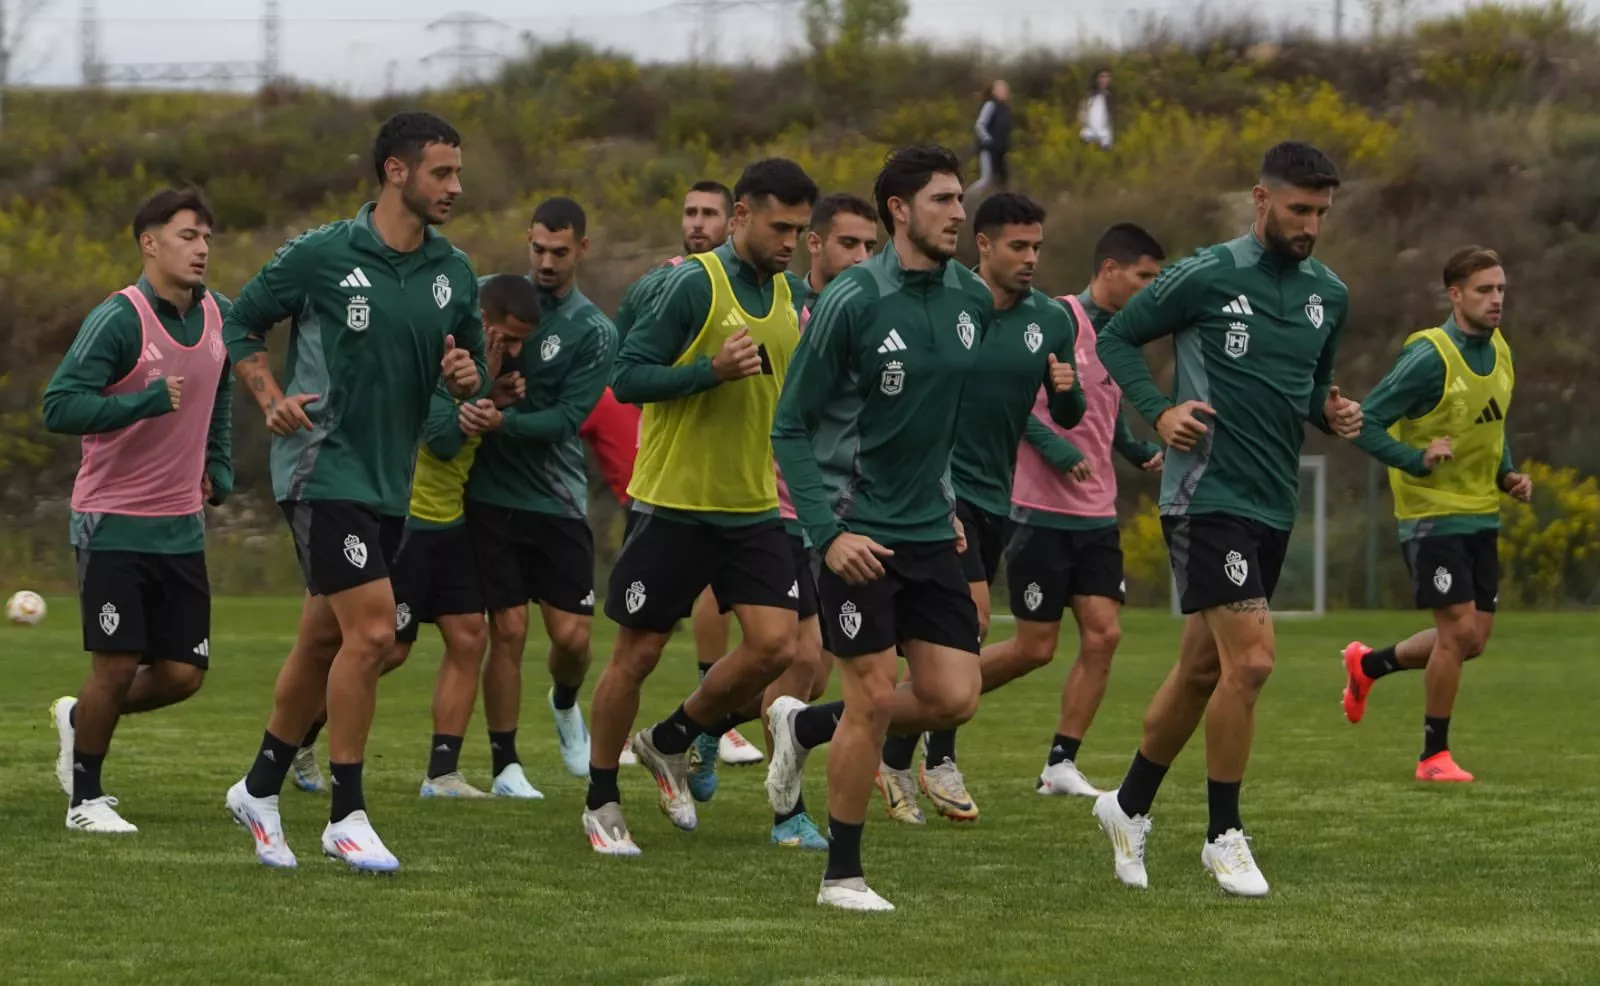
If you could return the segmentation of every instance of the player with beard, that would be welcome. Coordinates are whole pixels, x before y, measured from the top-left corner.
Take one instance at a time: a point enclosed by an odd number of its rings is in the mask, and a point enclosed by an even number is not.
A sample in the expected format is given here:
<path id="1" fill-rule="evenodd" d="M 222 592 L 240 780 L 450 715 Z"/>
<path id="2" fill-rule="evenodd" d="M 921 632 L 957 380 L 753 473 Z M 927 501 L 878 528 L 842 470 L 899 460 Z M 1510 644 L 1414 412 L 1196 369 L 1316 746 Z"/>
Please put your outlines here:
<path id="1" fill-rule="evenodd" d="M 1482 654 L 1492 631 L 1498 599 L 1499 494 L 1506 493 L 1525 503 L 1532 499 L 1532 479 L 1515 470 L 1505 433 L 1514 380 L 1512 353 L 1500 330 L 1507 279 L 1499 256 L 1492 250 L 1469 245 L 1449 257 L 1442 276 L 1453 311 L 1442 326 L 1413 333 L 1393 367 L 1364 402 L 1365 425 L 1357 444 L 1388 466 L 1403 552 L 1412 576 L 1415 606 L 1433 611 L 1435 627 L 1376 651 L 1359 642 L 1350 643 L 1343 653 L 1347 682 L 1342 701 L 1349 722 L 1360 723 L 1373 682 L 1395 671 L 1425 668 L 1424 746 L 1414 773 L 1418 781 L 1469 782 L 1474 776 L 1457 765 L 1449 749 L 1449 726 L 1464 663 Z"/>
<path id="2" fill-rule="evenodd" d="M 1064 297 L 1077 325 L 1077 377 L 1088 406 L 1084 419 L 1073 429 L 1061 429 L 1046 419 L 1040 400 L 1020 446 L 1012 493 L 1012 532 L 1005 553 L 1016 636 L 983 649 L 983 671 L 985 692 L 1051 663 L 1059 640 L 1063 610 L 1070 608 L 1078 628 L 1079 651 L 1063 686 L 1058 725 L 1036 788 L 1040 794 L 1097 797 L 1101 794 L 1079 771 L 1075 758 L 1103 698 L 1114 653 L 1121 639 L 1120 610 L 1125 591 L 1122 550 L 1117 524 L 1117 482 L 1111 452 L 1149 473 L 1163 468 L 1162 447 L 1136 438 L 1127 424 L 1119 389 L 1100 364 L 1095 350 L 1097 336 L 1114 315 L 1159 274 L 1165 255 L 1161 245 L 1141 227 L 1125 223 L 1110 227 L 1094 246 L 1094 277 L 1083 294 Z"/>
<path id="3" fill-rule="evenodd" d="M 784 389 L 772 441 L 808 542 L 818 559 L 818 592 L 825 641 L 836 658 L 845 701 L 809 707 L 790 697 L 777 700 L 767 712 L 774 741 L 767 790 L 775 811 L 785 811 L 797 800 L 806 751 L 834 738 L 828 762 L 830 844 L 818 904 L 854 910 L 893 910 L 863 879 L 860 837 L 885 734 L 952 727 L 970 719 L 978 704 L 978 620 L 960 563 L 960 527 L 947 477 L 962 394 L 994 317 L 994 299 L 978 276 L 952 260 L 965 216 L 959 160 L 943 146 L 915 146 L 892 152 L 875 182 L 876 206 L 893 241 L 882 252 L 842 273 L 819 298 L 798 353 L 794 377 Z M 897 650 L 902 648 L 913 673 L 911 683 L 897 687 Z"/>
<path id="4" fill-rule="evenodd" d="M 1152 802 L 1169 767 L 1204 717 L 1210 824 L 1200 860 L 1227 893 L 1263 897 L 1269 889 L 1248 845 L 1239 809 L 1240 788 L 1252 744 L 1255 703 L 1274 665 L 1276 648 L 1269 603 L 1280 575 L 1299 502 L 1299 459 L 1306 422 L 1349 439 L 1361 433 L 1361 409 L 1332 386 L 1334 359 L 1349 308 L 1344 282 L 1310 255 L 1339 181 L 1334 163 L 1310 144 L 1287 140 L 1266 152 L 1253 196 L 1257 217 L 1252 231 L 1237 239 L 1211 246 L 1168 268 L 1108 323 L 1096 346 L 1106 370 L 1168 446 L 1159 508 L 1182 610 L 1187 616 L 1178 661 L 1145 714 L 1142 743 L 1119 790 L 1098 797 L 1093 812 L 1112 843 L 1118 880 L 1141 889 L 1148 884 L 1143 858 Z M 1175 339 L 1175 402 L 1157 387 L 1139 348 L 1169 335 Z"/>
<path id="5" fill-rule="evenodd" d="M 593 694 L 590 784 L 582 823 L 594 851 L 612 855 L 638 854 L 623 819 L 617 782 L 617 759 L 637 711 L 641 686 L 658 661 L 677 623 L 706 585 L 740 620 L 743 642 L 709 672 L 699 686 L 668 719 L 633 735 L 632 750 L 657 781 L 662 811 L 682 830 L 695 829 L 698 818 L 687 786 L 689 746 L 702 733 L 717 735 L 758 714 L 761 693 L 791 663 L 797 631 L 798 579 L 779 515 L 770 436 L 774 409 L 799 335 L 798 312 L 805 291 L 786 271 L 817 196 L 816 186 L 799 166 L 787 159 L 766 159 L 747 166 L 735 189 L 734 235 L 710 253 L 694 255 L 667 275 L 658 302 L 629 335 L 618 356 L 613 385 L 619 400 L 645 404 L 640 455 L 628 493 L 633 501 L 626 541 L 611 573 L 605 614 L 620 626 L 613 655 Z"/>
<path id="6" fill-rule="evenodd" d="M 987 635 L 990 615 L 990 588 L 999 568 L 1018 449 L 1035 403 L 1043 390 L 1050 418 L 1063 429 L 1077 425 L 1086 410 L 1082 390 L 1075 385 L 1075 325 L 1063 305 L 1032 286 L 1044 238 L 1045 210 L 1026 196 L 1003 191 L 986 199 L 976 212 L 974 227 L 980 257 L 979 274 L 991 294 L 995 310 L 995 324 L 976 347 L 977 360 L 963 392 L 950 468 L 957 513 L 967 542 L 961 557 L 963 572 L 977 611 L 980 641 Z M 919 773 L 921 788 L 942 816 L 958 822 L 976 821 L 980 813 L 956 764 L 956 729 L 948 728 L 927 733 L 925 761 Z M 922 823 L 910 770 L 918 735 L 892 735 L 885 744 L 876 780 L 892 819 Z"/>
<path id="7" fill-rule="evenodd" d="M 137 209 L 131 228 L 144 265 L 138 282 L 113 294 L 90 312 L 44 393 L 43 418 L 50 432 L 82 436 L 82 460 L 71 495 L 71 537 L 77 557 L 84 646 L 91 655 L 91 670 L 77 697 L 60 697 L 49 710 L 59 738 L 57 778 L 69 800 L 65 824 L 69 830 L 118 835 L 138 831 L 115 810 L 117 800 L 102 790 L 101 768 L 120 717 L 180 704 L 200 690 L 209 666 L 210 594 L 205 565 L 204 504 L 219 505 L 231 491 L 231 383 L 221 333 L 228 300 L 205 288 L 213 214 L 196 189 L 172 189 L 156 194 Z"/>
<path id="8" fill-rule="evenodd" d="M 458 400 L 476 396 L 485 377 L 484 344 L 476 278 L 467 257 L 431 228 L 448 220 L 460 190 L 461 142 L 454 128 L 430 114 L 407 112 L 387 119 L 374 141 L 373 164 L 382 191 L 354 217 L 310 231 L 286 244 L 244 288 L 223 325 L 229 354 L 272 431 L 271 465 L 274 493 L 288 521 L 307 587 L 297 638 L 277 679 L 273 711 L 250 773 L 227 792 L 226 807 L 254 836 L 258 858 L 269 867 L 295 867 L 296 858 L 285 842 L 277 799 L 299 742 L 323 707 L 327 709 L 333 794 L 330 820 L 322 836 L 322 851 L 359 870 L 392 871 L 400 866 L 368 821 L 362 789 L 362 760 L 376 704 L 377 677 L 395 642 L 396 606 L 389 575 L 408 509 L 414 455 L 436 388 L 442 384 Z M 268 362 L 266 333 L 283 319 L 291 320 L 286 386 L 279 388 Z"/>

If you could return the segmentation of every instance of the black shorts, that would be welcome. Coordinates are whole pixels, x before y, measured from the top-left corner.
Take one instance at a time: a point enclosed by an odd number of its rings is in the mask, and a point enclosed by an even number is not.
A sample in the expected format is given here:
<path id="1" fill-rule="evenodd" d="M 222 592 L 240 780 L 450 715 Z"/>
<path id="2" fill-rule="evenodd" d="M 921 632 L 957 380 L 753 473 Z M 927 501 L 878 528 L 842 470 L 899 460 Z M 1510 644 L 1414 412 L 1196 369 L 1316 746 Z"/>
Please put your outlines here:
<path id="1" fill-rule="evenodd" d="M 604 613 L 621 627 L 664 634 L 673 630 L 678 620 L 689 614 L 701 590 L 710 585 L 722 613 L 740 604 L 797 610 L 800 594 L 792 546 L 782 523 L 775 519 L 732 527 L 674 519 L 635 510 L 628 522 L 627 533 L 609 579 Z"/>
<path id="2" fill-rule="evenodd" d="M 1290 532 L 1278 530 L 1251 519 L 1222 514 L 1162 516 L 1162 527 L 1178 589 L 1181 612 L 1188 614 L 1254 598 L 1271 600 L 1287 556 Z"/>
<path id="3" fill-rule="evenodd" d="M 491 613 L 522 606 L 531 601 L 546 604 L 560 611 L 589 616 L 594 610 L 594 552 L 592 532 L 587 521 L 470 501 L 466 505 L 467 527 L 471 531 L 485 604 Z"/>
<path id="4" fill-rule="evenodd" d="M 1438 609 L 1469 602 L 1473 602 L 1479 612 L 1494 613 L 1497 608 L 1499 573 L 1497 530 L 1486 530 L 1471 534 L 1427 536 L 1404 542 L 1402 548 L 1412 578 L 1415 606 L 1419 609 Z"/>
<path id="5" fill-rule="evenodd" d="M 815 578 L 810 553 L 800 535 L 788 534 L 796 576 L 793 592 L 797 602 L 797 613 L 800 620 L 810 619 L 818 615 L 818 602 Z"/>
<path id="6" fill-rule="evenodd" d="M 817 556 L 815 563 L 823 641 L 828 650 L 838 658 L 851 658 L 892 649 L 910 640 L 922 641 L 977 654 L 979 647 L 978 616 L 953 540 L 940 542 L 891 544 L 894 555 L 883 559 L 886 576 L 864 585 L 850 586 Z"/>
<path id="7" fill-rule="evenodd" d="M 396 640 L 407 643 L 415 642 L 421 623 L 435 623 L 438 617 L 445 616 L 484 613 L 485 607 L 471 535 L 464 524 L 446 528 L 406 528 L 394 561 L 392 579 L 396 608 Z"/>
<path id="8" fill-rule="evenodd" d="M 968 583 L 984 582 L 992 585 L 998 573 L 1000 561 L 1005 544 L 1005 533 L 1008 522 L 1006 516 L 990 513 L 964 500 L 957 499 L 955 513 L 962 524 L 967 544 L 965 552 L 959 554 L 963 573 Z"/>
<path id="9" fill-rule="evenodd" d="M 168 554 L 80 549 L 77 553 L 78 580 L 84 647 L 87 652 L 141 654 L 144 662 L 168 660 L 207 669 L 209 664 L 210 591 L 204 553 Z"/>
<path id="10" fill-rule="evenodd" d="M 1069 530 L 1019 524 L 1014 525 L 1006 551 L 1006 560 L 1011 609 L 1016 619 L 1048 623 L 1059 622 L 1073 597 L 1092 596 L 1108 598 L 1120 603 L 1125 600 L 1124 560 L 1119 530 L 1115 524 L 1088 530 Z"/>
<path id="11" fill-rule="evenodd" d="M 331 595 L 389 577 L 405 526 L 405 518 L 380 514 L 368 506 L 350 501 L 323 500 L 319 501 L 283 501 L 280 505 L 290 526 L 297 556 L 308 591 L 313 595 Z"/>

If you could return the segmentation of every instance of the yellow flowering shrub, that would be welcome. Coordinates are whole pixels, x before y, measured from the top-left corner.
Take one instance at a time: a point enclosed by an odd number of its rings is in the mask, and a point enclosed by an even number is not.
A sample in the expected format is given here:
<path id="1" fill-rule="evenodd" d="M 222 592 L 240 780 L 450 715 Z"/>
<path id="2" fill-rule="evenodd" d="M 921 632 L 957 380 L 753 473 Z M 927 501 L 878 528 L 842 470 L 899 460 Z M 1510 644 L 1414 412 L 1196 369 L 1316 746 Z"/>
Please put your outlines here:
<path id="1" fill-rule="evenodd" d="M 1570 468 L 1560 469 L 1531 460 L 1521 466 L 1534 482 L 1534 499 L 1530 505 L 1506 498 L 1501 513 L 1500 561 L 1502 601 L 1528 606 L 1547 606 L 1579 601 L 1593 592 L 1600 581 L 1600 481 Z"/>

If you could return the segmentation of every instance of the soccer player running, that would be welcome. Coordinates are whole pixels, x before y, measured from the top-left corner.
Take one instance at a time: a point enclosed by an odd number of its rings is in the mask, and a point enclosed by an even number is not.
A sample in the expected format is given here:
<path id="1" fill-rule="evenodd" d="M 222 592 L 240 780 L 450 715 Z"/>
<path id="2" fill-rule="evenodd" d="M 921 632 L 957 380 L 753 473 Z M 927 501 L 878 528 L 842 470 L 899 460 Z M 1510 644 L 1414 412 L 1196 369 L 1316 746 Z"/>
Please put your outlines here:
<path id="1" fill-rule="evenodd" d="M 1499 257 L 1493 250 L 1468 245 L 1449 257 L 1442 276 L 1453 311 L 1443 325 L 1411 334 L 1394 366 L 1364 402 L 1364 430 L 1357 444 L 1388 466 L 1403 553 L 1412 577 L 1415 607 L 1433 611 L 1435 627 L 1377 651 L 1358 641 L 1348 645 L 1343 654 L 1347 682 L 1343 695 L 1344 714 L 1351 723 L 1361 722 L 1374 681 L 1396 671 L 1425 668 L 1424 745 L 1414 775 L 1420 781 L 1467 782 L 1474 776 L 1456 764 L 1449 746 L 1450 721 L 1464 663 L 1483 653 L 1491 633 L 1498 600 L 1499 495 L 1503 492 L 1525 502 L 1532 500 L 1532 479 L 1514 469 L 1504 426 L 1514 383 L 1513 354 L 1500 330 L 1507 280 Z"/>
<path id="2" fill-rule="evenodd" d="M 157 710 L 184 701 L 199 691 L 209 666 L 210 595 L 204 552 L 204 504 L 220 504 L 231 491 L 231 384 L 221 332 L 228 301 L 205 287 L 213 213 L 199 190 L 177 189 L 159 192 L 138 208 L 131 229 L 143 261 L 142 277 L 112 295 L 90 312 L 44 393 L 42 416 L 51 433 L 82 435 L 82 459 L 72 492 L 70 536 L 76 552 L 84 647 L 91 655 L 91 672 L 76 697 L 58 697 L 49 710 L 59 738 L 57 779 L 68 798 L 67 829 L 112 835 L 136 832 L 102 788 L 102 767 L 120 716 Z"/>
<path id="3" fill-rule="evenodd" d="M 488 797 L 469 783 L 459 769 L 459 755 L 475 701 L 487 642 L 484 595 L 478 560 L 466 521 L 465 490 L 483 435 L 465 430 L 462 423 L 462 403 L 440 388 L 432 396 L 422 444 L 418 448 L 405 533 L 396 554 L 393 581 L 396 604 L 396 646 L 385 666 L 386 673 L 405 662 L 422 623 L 435 623 L 445 646 L 432 701 L 433 731 L 427 770 L 420 791 L 421 797 Z M 518 371 L 500 372 L 507 357 L 514 361 L 541 321 L 539 292 L 531 281 L 520 275 L 493 275 L 480 281 L 479 304 L 486 336 L 487 373 L 495 382 L 488 401 L 501 411 L 519 402 L 527 384 Z"/>
<path id="4" fill-rule="evenodd" d="M 1117 879 L 1132 887 L 1148 886 L 1143 859 L 1152 803 L 1165 773 L 1204 716 L 1210 821 L 1200 860 L 1226 892 L 1245 896 L 1264 896 L 1269 888 L 1249 848 L 1239 810 L 1240 789 L 1252 742 L 1254 705 L 1272 669 L 1276 649 L 1269 604 L 1280 574 L 1297 509 L 1299 456 L 1306 421 L 1350 439 L 1360 433 L 1360 407 L 1331 385 L 1333 364 L 1349 304 L 1345 284 L 1310 255 L 1339 179 L 1333 162 L 1310 144 L 1288 140 L 1267 150 L 1253 195 L 1257 216 L 1252 231 L 1237 239 L 1205 248 L 1169 268 L 1113 318 L 1098 338 L 1097 351 L 1108 373 L 1169 447 L 1159 507 L 1185 622 L 1179 658 L 1145 715 L 1142 743 L 1120 788 L 1096 799 L 1093 812 L 1113 845 Z M 1167 335 L 1174 337 L 1176 403 L 1157 389 L 1139 348 Z"/>
<path id="5" fill-rule="evenodd" d="M 1077 385 L 1084 393 L 1088 410 L 1079 425 L 1067 430 L 1048 420 L 1040 400 L 1024 434 L 1012 490 L 1011 532 L 1005 555 L 1016 636 L 983 649 L 984 689 L 988 691 L 1051 663 L 1059 641 L 1063 611 L 1070 608 L 1078 629 L 1078 654 L 1064 684 L 1058 725 L 1035 789 L 1042 795 L 1101 795 L 1075 765 L 1080 746 L 1105 694 L 1111 663 L 1121 637 L 1120 611 L 1125 595 L 1123 556 L 1117 522 L 1117 484 L 1112 451 L 1143 471 L 1160 471 L 1163 459 L 1161 446 L 1135 438 L 1121 409 L 1121 391 L 1100 364 L 1096 349 L 1097 334 L 1126 303 L 1158 275 L 1165 255 L 1161 245 L 1144 229 L 1126 222 L 1106 229 L 1093 249 L 1094 276 L 1084 293 L 1064 297 L 1076 325 Z"/>
<path id="6" fill-rule="evenodd" d="M 576 286 L 579 264 L 588 247 L 585 211 L 571 198 L 556 197 L 537 205 L 529 229 L 530 259 L 542 309 L 538 331 L 527 343 L 505 351 L 503 369 L 520 373 L 526 393 L 504 412 L 482 397 L 461 407 L 462 426 L 468 433 L 485 435 L 467 482 L 466 512 L 490 618 L 490 651 L 484 674 L 484 703 L 495 777 L 492 792 L 501 797 L 542 798 L 525 776 L 516 745 L 522 690 L 521 668 L 528 627 L 528 601 L 538 602 L 550 649 L 547 668 L 553 684 L 546 698 L 553 714 L 563 765 L 574 777 L 588 774 L 589 738 L 575 700 L 587 674 L 594 598 L 594 555 L 592 534 L 587 521 L 588 481 L 584 454 L 577 431 L 603 392 L 616 352 L 616 333 L 610 321 Z"/>
<path id="7" fill-rule="evenodd" d="M 322 835 L 322 851 L 358 870 L 393 871 L 400 865 L 370 825 L 363 794 L 361 761 L 375 708 L 377 678 L 395 643 L 396 605 L 388 574 L 405 525 L 414 457 L 434 392 L 441 383 L 458 399 L 477 395 L 485 372 L 477 283 L 469 260 L 431 227 L 447 221 L 460 190 L 460 136 L 445 121 L 426 113 L 405 112 L 387 119 L 375 139 L 372 162 L 382 190 L 354 218 L 329 224 L 289 241 L 244 288 L 223 325 L 229 353 L 272 431 L 271 463 L 274 493 L 287 518 L 307 587 L 297 638 L 277 678 L 273 711 L 252 767 L 227 793 L 226 804 L 233 817 L 251 830 L 260 862 L 276 868 L 297 865 L 285 840 L 277 799 L 298 742 L 326 703 L 332 788 L 330 820 Z M 267 359 L 266 335 L 275 322 L 292 319 L 284 388 L 277 383 Z"/>
<path id="8" fill-rule="evenodd" d="M 852 910 L 893 910 L 863 879 L 860 839 L 882 744 L 892 725 L 899 732 L 953 727 L 970 718 L 978 702 L 978 618 L 960 563 L 960 528 L 947 478 L 962 392 L 994 320 L 994 299 L 979 277 L 953 260 L 965 216 L 959 160 L 943 146 L 913 146 L 892 152 L 875 181 L 875 199 L 891 241 L 884 251 L 842 273 L 819 297 L 778 412 L 773 444 L 808 542 L 816 554 L 819 602 L 825 642 L 837 661 L 845 701 L 809 707 L 785 697 L 767 711 L 774 742 L 767 789 L 776 811 L 795 800 L 807 751 L 833 738 L 829 761 L 829 853 L 817 903 Z M 897 647 L 902 648 L 913 672 L 911 682 L 897 688 Z"/>
<path id="9" fill-rule="evenodd" d="M 585 833 L 597 853 L 638 855 L 622 814 L 617 783 L 617 760 L 637 712 L 640 690 L 680 619 L 707 585 L 740 620 L 742 643 L 716 665 L 669 718 L 632 736 L 632 750 L 658 783 L 660 807 L 678 828 L 692 831 L 698 820 L 687 785 L 688 751 L 697 735 L 717 735 L 758 715 L 761 693 L 793 660 L 799 587 L 789 544 L 780 521 L 770 436 L 773 414 L 799 334 L 798 311 L 805 293 L 798 278 L 785 273 L 817 197 L 817 187 L 798 165 L 786 159 L 767 159 L 748 165 L 735 187 L 735 234 L 710 253 L 693 255 L 665 277 L 657 303 L 628 336 L 619 353 L 613 386 L 619 400 L 646 404 L 640 453 L 629 493 L 633 503 L 626 540 L 610 576 L 605 612 L 619 627 L 613 655 L 593 694 L 590 785 L 583 817 Z"/>
<path id="10" fill-rule="evenodd" d="M 1019 446 L 1037 400 L 1043 400 L 1058 426 L 1075 426 L 1086 412 L 1082 391 L 1074 386 L 1075 325 L 1063 305 L 1032 286 L 1044 238 L 1045 210 L 1026 196 L 1003 191 L 986 199 L 976 212 L 974 227 L 980 257 L 979 275 L 993 299 L 995 324 L 976 346 L 977 360 L 962 396 L 950 466 L 956 513 L 965 536 L 966 549 L 960 556 L 963 574 L 976 608 L 980 641 L 988 634 L 991 585 L 998 572 Z M 925 761 L 920 771 L 921 787 L 941 814 L 954 821 L 976 821 L 980 813 L 955 762 L 956 729 L 948 728 L 927 733 Z M 922 824 L 910 768 L 918 737 L 915 733 L 889 737 L 876 777 L 891 818 Z"/>

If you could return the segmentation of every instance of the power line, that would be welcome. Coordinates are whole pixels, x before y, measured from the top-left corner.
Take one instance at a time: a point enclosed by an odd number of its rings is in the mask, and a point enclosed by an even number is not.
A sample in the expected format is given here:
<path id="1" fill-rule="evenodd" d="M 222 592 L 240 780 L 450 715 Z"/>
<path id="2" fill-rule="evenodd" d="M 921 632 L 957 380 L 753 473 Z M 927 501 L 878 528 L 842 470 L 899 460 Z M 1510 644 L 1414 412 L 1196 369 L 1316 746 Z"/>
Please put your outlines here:
<path id="1" fill-rule="evenodd" d="M 476 43 L 476 33 L 481 28 L 510 29 L 504 23 L 476 12 L 455 12 L 428 24 L 427 29 L 449 28 L 455 32 L 455 43 L 436 50 L 423 58 L 423 63 L 430 63 L 436 60 L 453 62 L 455 66 L 454 78 L 458 83 L 476 78 L 476 67 L 486 61 L 501 61 L 505 56 L 501 53 Z"/>
<path id="2" fill-rule="evenodd" d="M 262 30 L 263 58 L 257 62 L 188 62 L 106 63 L 100 56 L 99 33 L 101 22 L 95 0 L 84 0 L 80 11 L 83 83 L 89 85 L 207 82 L 227 85 L 237 81 L 252 80 L 266 83 L 278 78 L 280 65 L 281 13 L 279 0 L 263 0 L 263 14 L 257 21 Z"/>

